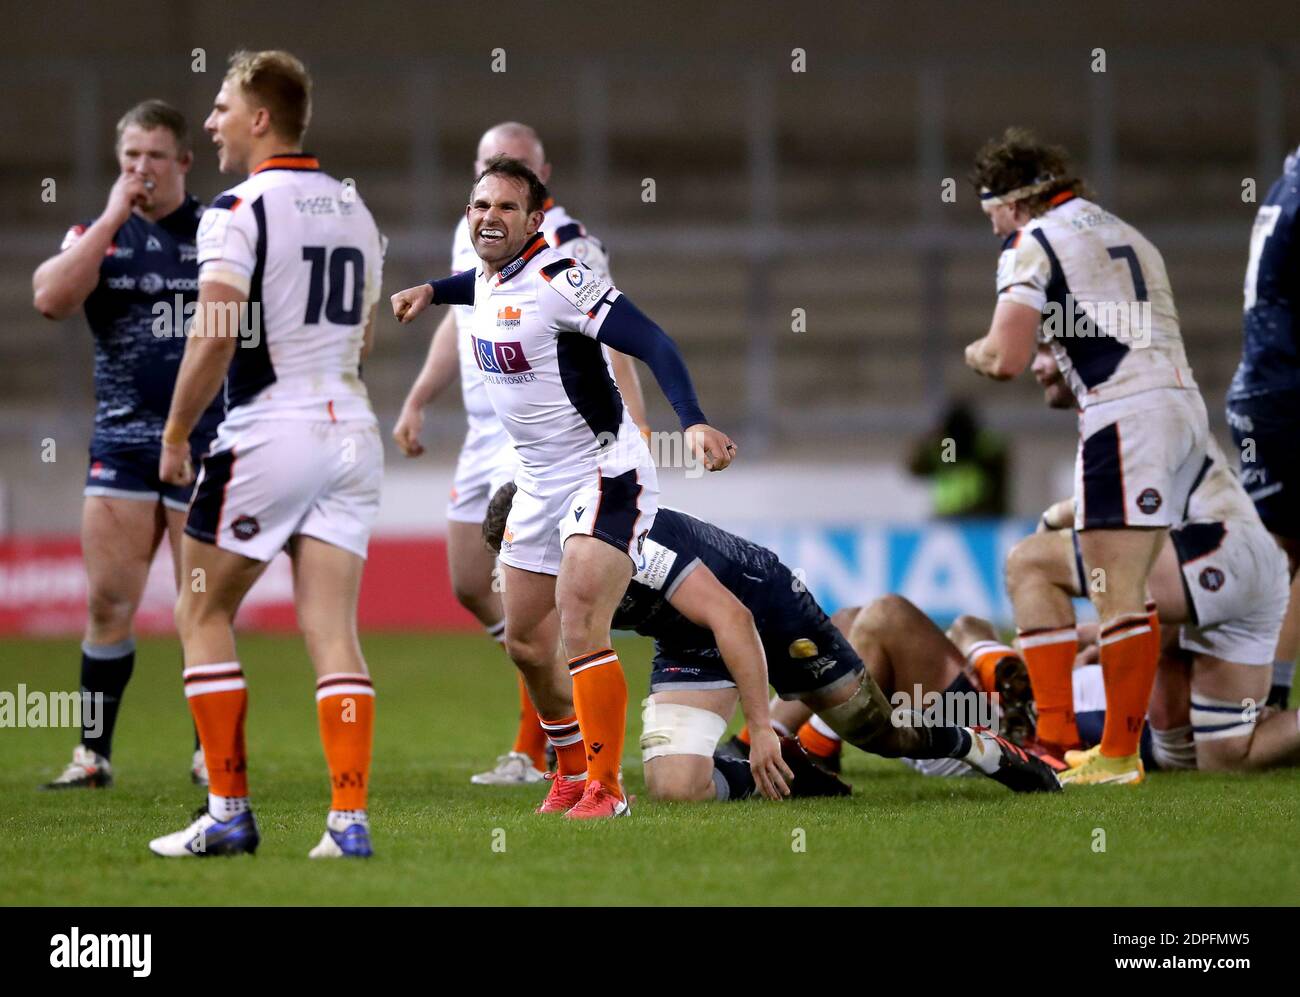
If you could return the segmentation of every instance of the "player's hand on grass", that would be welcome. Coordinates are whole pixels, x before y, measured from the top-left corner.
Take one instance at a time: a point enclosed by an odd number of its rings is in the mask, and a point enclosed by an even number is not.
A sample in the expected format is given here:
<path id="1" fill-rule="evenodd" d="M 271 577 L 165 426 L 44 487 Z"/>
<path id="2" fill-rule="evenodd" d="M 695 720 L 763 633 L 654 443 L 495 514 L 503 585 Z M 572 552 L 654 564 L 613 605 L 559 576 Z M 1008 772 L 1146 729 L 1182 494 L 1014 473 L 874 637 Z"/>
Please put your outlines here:
<path id="1" fill-rule="evenodd" d="M 103 215 L 115 221 L 119 226 L 127 221 L 134 207 L 147 201 L 149 190 L 146 179 L 139 174 L 127 172 L 120 175 L 114 183 L 110 191 Z"/>
<path id="2" fill-rule="evenodd" d="M 426 451 L 419 439 L 424 420 L 424 415 L 421 408 L 404 405 L 398 420 L 394 427 L 392 434 L 393 438 L 407 458 L 418 457 Z"/>
<path id="3" fill-rule="evenodd" d="M 179 486 L 187 486 L 194 481 L 195 475 L 188 442 L 176 444 L 162 443 L 159 467 L 159 477 L 162 482 Z"/>
<path id="4" fill-rule="evenodd" d="M 405 324 L 410 322 L 432 303 L 433 295 L 433 289 L 427 282 L 420 285 L 400 291 L 390 297 L 394 316 L 399 323 Z"/>
<path id="5" fill-rule="evenodd" d="M 771 726 L 765 725 L 761 728 L 752 724 L 750 733 L 751 745 L 749 757 L 751 769 L 758 790 L 768 799 L 779 801 L 790 795 L 789 781 L 793 781 L 794 775 L 782 758 L 780 739 Z"/>
<path id="6" fill-rule="evenodd" d="M 710 472 L 725 469 L 737 455 L 736 445 L 727 435 L 705 424 L 701 423 L 690 426 L 685 431 L 686 442 L 695 458 Z"/>

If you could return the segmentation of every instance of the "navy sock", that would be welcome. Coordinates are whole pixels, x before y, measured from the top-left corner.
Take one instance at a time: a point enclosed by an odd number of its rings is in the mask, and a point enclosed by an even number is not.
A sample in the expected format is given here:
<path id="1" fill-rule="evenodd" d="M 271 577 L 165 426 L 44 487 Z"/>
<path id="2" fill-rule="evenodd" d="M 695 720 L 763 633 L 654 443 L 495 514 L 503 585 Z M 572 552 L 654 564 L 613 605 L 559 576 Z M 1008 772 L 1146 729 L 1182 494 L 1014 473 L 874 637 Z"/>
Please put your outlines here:
<path id="1" fill-rule="evenodd" d="M 746 799 L 754 793 L 756 786 L 748 760 L 738 758 L 715 755 L 713 777 L 717 794 L 716 799 L 721 801 Z"/>
<path id="2" fill-rule="evenodd" d="M 132 637 L 116 643 L 105 645 L 93 645 L 87 642 L 82 644 L 81 683 L 82 707 L 82 745 L 105 758 L 111 758 L 112 739 L 121 699 L 133 671 L 135 656 L 135 645 Z"/>

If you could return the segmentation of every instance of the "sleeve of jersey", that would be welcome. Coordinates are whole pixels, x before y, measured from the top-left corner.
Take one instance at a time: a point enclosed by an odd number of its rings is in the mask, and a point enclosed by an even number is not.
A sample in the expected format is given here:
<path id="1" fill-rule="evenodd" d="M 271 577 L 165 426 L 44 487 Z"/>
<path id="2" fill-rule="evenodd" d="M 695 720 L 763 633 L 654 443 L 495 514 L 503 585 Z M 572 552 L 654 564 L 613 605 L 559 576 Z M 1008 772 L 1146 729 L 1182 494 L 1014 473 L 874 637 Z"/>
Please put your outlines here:
<path id="1" fill-rule="evenodd" d="M 702 563 L 699 558 L 689 555 L 689 548 L 675 530 L 668 524 L 662 526 L 656 525 L 657 537 L 646 537 L 641 548 L 641 557 L 634 581 L 662 593 L 664 598 L 671 599 L 681 582 Z"/>
<path id="2" fill-rule="evenodd" d="M 1039 241 L 1022 230 L 1017 232 L 1006 241 L 999 259 L 997 274 L 997 289 L 998 301 L 1013 301 L 1041 311 L 1046 303 L 1046 293 L 1051 274 L 1050 262 Z"/>
<path id="3" fill-rule="evenodd" d="M 559 239 L 567 239 L 556 246 L 559 251 L 575 259 L 593 271 L 600 278 L 612 282 L 612 278 L 608 256 L 603 247 L 597 240 L 585 234 L 578 222 L 556 230 L 555 237 Z"/>
<path id="4" fill-rule="evenodd" d="M 213 204 L 205 210 L 198 228 L 197 242 L 200 285 L 211 282 L 221 283 L 247 294 L 250 288 L 252 276 L 256 268 L 257 223 L 251 206 L 235 195 L 223 194 L 214 200 Z"/>
<path id="5" fill-rule="evenodd" d="M 615 350 L 640 359 L 648 365 L 684 428 L 706 421 L 698 403 L 686 365 L 673 341 L 609 281 L 571 258 L 543 266 L 538 273 L 540 281 L 537 294 L 540 315 L 558 332 L 575 332 L 593 338 Z"/>
<path id="6" fill-rule="evenodd" d="M 473 305 L 475 298 L 476 270 L 470 269 L 446 278 L 434 280 L 428 282 L 433 289 L 434 294 L 432 303 L 442 305 Z"/>

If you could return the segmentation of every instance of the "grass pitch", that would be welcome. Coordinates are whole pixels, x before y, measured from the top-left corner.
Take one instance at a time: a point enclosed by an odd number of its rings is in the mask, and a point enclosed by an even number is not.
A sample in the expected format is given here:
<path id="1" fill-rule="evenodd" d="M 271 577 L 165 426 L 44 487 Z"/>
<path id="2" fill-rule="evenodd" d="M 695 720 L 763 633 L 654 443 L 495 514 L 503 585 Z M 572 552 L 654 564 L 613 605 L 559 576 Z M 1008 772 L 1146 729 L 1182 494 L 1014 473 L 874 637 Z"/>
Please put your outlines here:
<path id="1" fill-rule="evenodd" d="M 1017 797 L 984 779 L 934 780 L 849 749 L 844 772 L 856 789 L 851 800 L 674 805 L 645 803 L 637 745 L 637 706 L 647 687 L 649 642 L 619 641 L 631 689 L 626 775 L 629 792 L 643 795 L 630 820 L 577 826 L 531 813 L 543 789 L 472 787 L 467 780 L 510 746 L 516 705 L 513 672 L 498 649 L 482 637 L 370 635 L 363 640 L 379 694 L 371 808 L 376 857 L 368 862 L 311 862 L 305 856 L 322 832 L 329 788 L 317 734 L 310 668 L 298 639 L 244 636 L 240 652 L 250 684 L 249 744 L 252 791 L 264 842 L 255 858 L 164 861 L 146 851 L 148 838 L 183 827 L 202 797 L 187 781 L 192 732 L 179 681 L 179 648 L 174 640 L 141 640 L 113 751 L 117 784 L 110 791 L 36 792 L 66 762 L 77 735 L 65 729 L 0 729 L 0 903 L 49 905 L 372 904 L 1237 904 L 1293 904 L 1300 868 L 1293 838 L 1300 823 L 1300 769 L 1246 777 L 1159 773 L 1135 789 L 1076 790 L 1049 797 Z M 0 691 L 75 689 L 76 640 L 0 642 Z"/>

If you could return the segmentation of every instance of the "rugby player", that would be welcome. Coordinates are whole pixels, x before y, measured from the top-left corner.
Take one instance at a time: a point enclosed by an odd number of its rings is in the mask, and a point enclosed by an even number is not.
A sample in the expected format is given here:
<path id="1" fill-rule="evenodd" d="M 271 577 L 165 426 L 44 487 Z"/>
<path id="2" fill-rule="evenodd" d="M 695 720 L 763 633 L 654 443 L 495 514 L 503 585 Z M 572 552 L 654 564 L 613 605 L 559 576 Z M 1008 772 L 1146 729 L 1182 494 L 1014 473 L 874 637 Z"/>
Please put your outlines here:
<path id="1" fill-rule="evenodd" d="M 70 227 L 58 254 L 42 263 L 33 276 L 34 307 L 49 319 L 64 319 L 83 306 L 94 338 L 96 408 L 82 512 L 81 541 L 88 582 L 88 617 L 81 651 L 82 733 L 70 765 L 44 789 L 100 788 L 112 785 L 112 742 L 120 704 L 135 663 L 133 624 L 153 558 L 163 536 L 168 536 L 178 587 L 180 583 L 180 543 L 191 486 L 164 482 L 157 477 L 160 442 L 167 407 L 183 351 L 185 311 L 197 298 L 196 232 L 203 206 L 185 188 L 193 158 L 185 119 L 179 111 L 161 100 L 146 100 L 127 111 L 116 125 L 116 154 L 121 172 L 99 217 Z M 216 401 L 197 416 L 186 442 L 194 460 L 206 450 L 222 414 Z M 201 753 L 196 746 L 190 769 L 195 783 L 207 781 Z"/>
<path id="2" fill-rule="evenodd" d="M 199 233 L 200 303 L 164 429 L 160 477 L 185 484 L 195 476 L 182 442 L 199 414 L 224 383 L 228 409 L 198 480 L 182 546 L 183 576 L 203 578 L 203 586 L 184 586 L 175 612 L 185 651 L 185 691 L 205 752 L 211 783 L 207 804 L 188 827 L 150 842 L 152 852 L 169 857 L 254 852 L 260 839 L 249 800 L 244 725 L 248 696 L 235 645 L 232 622 L 245 594 L 282 548 L 292 560 L 297 617 L 317 676 L 317 714 L 333 791 L 324 834 L 311 857 L 370 856 L 367 794 L 374 720 L 374 693 L 356 633 L 356 605 L 369 534 L 379 507 L 383 447 L 358 366 L 370 347 L 382 272 L 383 240 L 354 187 L 329 177 L 301 146 L 311 111 L 311 80 L 301 62 L 286 51 L 235 52 L 205 126 L 217 148 L 221 171 L 249 177 L 217 198 L 204 214 Z"/>
<path id="3" fill-rule="evenodd" d="M 1144 776 L 1137 750 L 1159 658 L 1158 621 L 1144 609 L 1147 576 L 1170 527 L 1177 525 L 1204 462 L 1209 433 L 1206 411 L 1184 352 L 1171 287 L 1159 252 L 1141 233 L 1087 198 L 1083 182 L 1070 174 L 1064 151 L 1042 144 L 1024 130 L 1010 129 L 980 150 L 972 177 L 994 232 L 1005 240 L 997 272 L 998 301 L 989 332 L 966 348 L 966 363 L 979 374 L 1004 381 L 1029 367 L 1040 327 L 1078 401 L 1080 440 L 1076 462 L 1076 528 L 1085 565 L 1105 572 L 1106 584 L 1088 589 L 1102 626 L 1101 657 L 1108 709 L 1101 747 L 1061 778 L 1077 785 L 1137 784 Z M 1040 737 L 1064 750 L 1080 741 L 1071 715 L 1070 665 L 1078 648 L 1072 605 L 1065 599 L 1038 615 L 1019 618 L 1021 645 L 1037 697 Z"/>
<path id="4" fill-rule="evenodd" d="M 1300 151 L 1300 147 L 1286 158 L 1283 174 L 1272 186 L 1257 212 L 1251 237 L 1250 254 L 1244 283 L 1243 354 L 1227 395 L 1227 419 L 1240 454 L 1242 480 L 1264 524 L 1287 553 L 1292 581 L 1290 605 L 1274 658 L 1274 674 L 1269 704 L 1286 707 L 1300 644 L 1300 503 L 1295 494 L 1300 488 L 1300 462 L 1296 459 L 1295 443 L 1300 426 Z"/>
<path id="5" fill-rule="evenodd" d="M 614 614 L 613 625 L 656 639 L 650 696 L 643 704 L 642 750 L 648 792 L 656 799 L 687 801 L 744 799 L 758 790 L 771 800 L 786 795 L 846 795 L 849 789 L 787 747 L 784 766 L 775 764 L 771 745 L 776 738 L 767 701 L 769 679 L 780 704 L 818 712 L 828 725 L 856 747 L 881 756 L 941 760 L 962 769 L 973 768 L 1016 791 L 1057 791 L 1060 787 L 1050 768 L 994 733 L 940 723 L 895 724 L 883 692 L 864 663 L 806 589 L 772 551 L 674 509 L 660 509 L 644 543 L 643 558 Z M 715 751 L 739 700 L 751 733 L 746 760 Z M 506 484 L 494 497 L 483 529 L 488 545 L 500 542 L 514 487 Z"/>
<path id="6" fill-rule="evenodd" d="M 489 499 L 502 483 L 513 480 L 518 462 L 510 438 L 492 408 L 477 365 L 471 338 L 472 306 L 458 306 L 447 311 L 433 336 L 424 366 L 412 384 L 392 434 L 406 457 L 417 457 L 425 451 L 420 441 L 425 406 L 452 384 L 459 366 L 461 391 L 468 424 L 447 509 L 447 557 L 453 590 L 459 603 L 472 613 L 495 641 L 504 642 L 505 627 L 501 598 L 493 584 L 496 559 L 482 544 L 480 532 Z M 520 712 L 514 745 L 491 770 L 471 776 L 473 784 L 490 785 L 529 783 L 542 779 L 547 767 L 547 740 L 521 674 L 518 678 Z M 474 171 L 476 177 L 492 157 L 503 154 L 525 163 L 547 184 L 552 171 L 539 136 L 529 125 L 506 121 L 487 130 L 479 141 Z M 550 197 L 544 204 L 545 217 L 540 230 L 549 244 L 567 256 L 578 259 L 603 279 L 610 280 L 608 258 L 602 244 Z M 619 391 L 643 435 L 649 432 L 638 375 L 629 357 L 607 350 Z M 466 218 L 462 216 L 453 237 L 451 273 L 461 272 L 478 265 Z"/>
<path id="7" fill-rule="evenodd" d="M 1160 622 L 1179 629 L 1177 645 L 1190 659 L 1190 683 L 1175 674 L 1186 663 L 1170 661 L 1168 681 L 1190 690 L 1190 717 L 1187 723 L 1158 727 L 1153 732 L 1154 750 L 1163 767 L 1173 767 L 1173 759 L 1193 757 L 1201 769 L 1253 769 L 1278 764 L 1295 755 L 1300 745 L 1296 713 L 1290 710 L 1261 717 L 1257 706 L 1268 699 L 1275 645 L 1281 628 L 1289 591 L 1286 558 L 1272 539 L 1217 443 L 1210 436 L 1202 468 L 1186 502 L 1184 516 L 1158 551 L 1147 582 Z M 1024 619 L 1063 617 L 1073 598 L 1094 587 L 1082 551 L 1082 535 L 1068 526 L 1077 519 L 1072 498 L 1052 506 L 1043 516 L 1041 531 L 1021 540 L 1007 556 L 1007 588 L 1019 626 Z M 1050 407 L 1072 409 L 1076 403 L 1049 349 L 1041 348 L 1032 366 Z M 1077 753 L 1065 761 L 1079 762 Z"/>
<path id="8" fill-rule="evenodd" d="M 673 341 L 600 274 L 549 246 L 541 232 L 547 189 L 526 164 L 503 156 L 491 159 L 475 183 L 465 213 L 480 265 L 475 269 L 400 292 L 391 298 L 395 316 L 405 324 L 431 304 L 474 305 L 471 333 L 480 379 L 520 458 L 516 495 L 502 547 L 507 652 L 522 671 L 558 759 L 558 773 L 540 810 L 579 819 L 620 816 L 628 811 L 618 775 L 625 733 L 626 681 L 610 640 L 610 620 L 631 576 L 657 509 L 658 473 L 612 379 L 604 344 L 646 361 L 677 414 L 692 455 L 711 471 L 730 464 L 736 445 L 704 420 L 685 364 Z M 554 659 L 556 615 L 573 683 L 571 687 Z"/>
<path id="9" fill-rule="evenodd" d="M 902 595 L 888 594 L 863 607 L 846 607 L 830 619 L 890 702 L 894 718 L 913 712 L 922 714 L 922 722 L 956 724 L 970 723 L 1000 729 L 1006 741 L 1033 753 L 1054 770 L 1064 769 L 1064 764 L 1037 749 L 1033 736 L 1032 702 L 1027 670 L 1019 657 L 993 635 L 959 649 L 955 635 L 968 617 L 961 617 L 947 634 Z M 839 734 L 804 701 L 772 702 L 772 722 L 779 735 L 797 731 L 798 742 L 818 764 L 830 771 L 839 771 L 842 742 Z M 924 775 L 964 775 L 979 771 L 957 758 L 900 757 L 902 761 Z M 748 725 L 724 750 L 744 756 L 752 737 Z"/>

